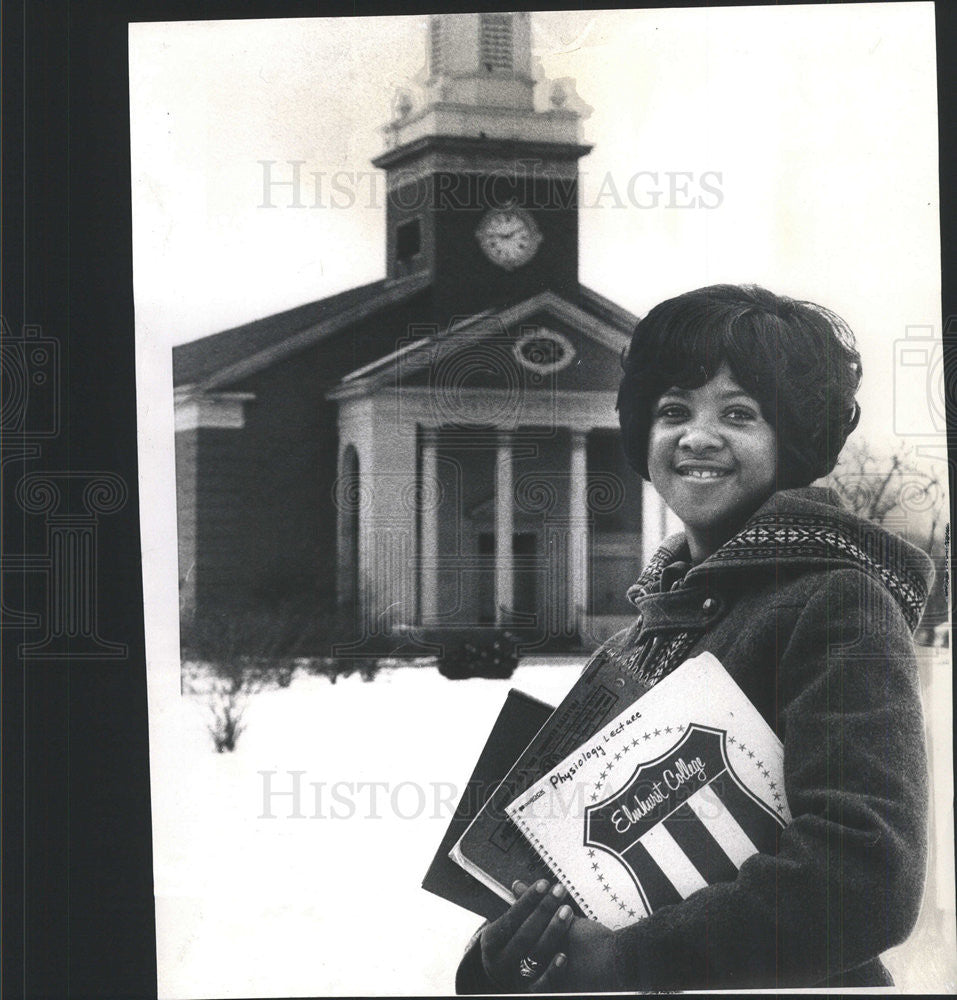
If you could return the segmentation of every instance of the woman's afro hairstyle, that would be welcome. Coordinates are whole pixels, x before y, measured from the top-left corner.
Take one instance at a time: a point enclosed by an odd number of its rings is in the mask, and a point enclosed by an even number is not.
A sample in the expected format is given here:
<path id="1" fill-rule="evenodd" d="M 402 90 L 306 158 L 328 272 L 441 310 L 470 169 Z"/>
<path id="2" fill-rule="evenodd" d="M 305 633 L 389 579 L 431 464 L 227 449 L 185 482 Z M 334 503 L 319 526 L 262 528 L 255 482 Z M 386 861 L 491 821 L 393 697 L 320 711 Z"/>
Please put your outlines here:
<path id="1" fill-rule="evenodd" d="M 617 402 L 625 452 L 632 467 L 648 480 L 647 454 L 653 407 L 662 394 L 672 387 L 700 388 L 726 364 L 735 380 L 759 403 L 763 416 L 775 430 L 778 449 L 777 488 L 806 486 L 832 470 L 847 437 L 857 424 L 861 412 L 855 398 L 863 372 L 852 332 L 839 316 L 816 304 L 778 296 L 760 287 L 720 284 L 695 290 L 659 303 L 637 325 L 623 363 L 624 371 Z"/>

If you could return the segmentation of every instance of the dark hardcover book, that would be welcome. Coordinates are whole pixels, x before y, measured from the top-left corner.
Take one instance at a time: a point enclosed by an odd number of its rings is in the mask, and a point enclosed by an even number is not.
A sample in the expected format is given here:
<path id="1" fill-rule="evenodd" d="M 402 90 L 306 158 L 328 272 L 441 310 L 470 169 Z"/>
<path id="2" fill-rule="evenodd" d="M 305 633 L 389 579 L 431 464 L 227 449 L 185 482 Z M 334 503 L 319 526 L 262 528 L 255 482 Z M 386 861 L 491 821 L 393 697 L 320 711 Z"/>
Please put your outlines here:
<path id="1" fill-rule="evenodd" d="M 551 714 L 552 707 L 516 689 L 511 689 L 484 746 L 449 826 L 422 882 L 422 888 L 491 920 L 499 916 L 508 907 L 506 901 L 467 872 L 449 857 L 449 852 L 490 797 L 503 778 Z"/>
<path id="2" fill-rule="evenodd" d="M 505 903 L 514 900 L 509 888 L 517 878 L 527 882 L 543 878 L 554 881 L 556 877 L 506 813 L 506 807 L 548 771 L 646 692 L 647 686 L 637 678 L 626 659 L 614 655 L 606 648 L 595 654 L 567 695 L 532 740 L 449 853 L 452 859 Z"/>

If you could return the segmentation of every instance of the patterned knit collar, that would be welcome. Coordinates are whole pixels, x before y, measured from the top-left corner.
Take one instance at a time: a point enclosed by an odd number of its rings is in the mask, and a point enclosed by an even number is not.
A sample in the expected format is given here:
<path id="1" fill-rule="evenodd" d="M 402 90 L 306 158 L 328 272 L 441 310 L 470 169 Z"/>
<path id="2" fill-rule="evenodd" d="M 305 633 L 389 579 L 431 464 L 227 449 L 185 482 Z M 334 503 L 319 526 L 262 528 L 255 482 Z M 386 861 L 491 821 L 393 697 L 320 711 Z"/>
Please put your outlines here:
<path id="1" fill-rule="evenodd" d="M 834 569 L 853 566 L 883 584 L 899 604 L 912 631 L 918 625 L 933 577 L 933 565 L 924 553 L 900 537 L 847 511 L 834 491 L 812 487 L 775 493 L 752 517 L 741 530 L 698 566 L 692 567 L 685 579 L 690 586 L 696 578 L 746 570 L 750 575 L 763 568 L 779 572 L 784 565 L 800 569 Z M 687 545 L 682 532 L 665 540 L 626 595 L 632 603 L 660 589 L 664 568 L 687 557 Z"/>

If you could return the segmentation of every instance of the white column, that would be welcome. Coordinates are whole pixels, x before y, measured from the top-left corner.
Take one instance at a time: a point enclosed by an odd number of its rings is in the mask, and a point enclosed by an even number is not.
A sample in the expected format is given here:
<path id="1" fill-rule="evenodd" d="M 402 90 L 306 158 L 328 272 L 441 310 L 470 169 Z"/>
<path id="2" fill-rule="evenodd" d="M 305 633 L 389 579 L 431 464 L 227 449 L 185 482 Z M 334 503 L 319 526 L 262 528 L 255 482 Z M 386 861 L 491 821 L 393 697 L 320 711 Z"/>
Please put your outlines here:
<path id="1" fill-rule="evenodd" d="M 358 460 L 354 446 L 346 443 L 339 451 L 335 499 L 337 522 L 337 605 L 353 614 L 358 612 L 355 600 L 359 575 L 359 516 L 361 496 L 358 475 Z M 347 464 L 346 456 L 356 456 L 353 461 Z"/>
<path id="2" fill-rule="evenodd" d="M 569 631 L 581 634 L 584 626 L 583 617 L 587 602 L 588 584 L 588 533 L 586 432 L 574 429 L 571 434 L 569 512 L 569 548 L 567 566 L 568 572 L 567 591 L 569 600 L 568 617 Z"/>
<path id="3" fill-rule="evenodd" d="M 495 620 L 498 625 L 504 623 L 506 610 L 511 611 L 514 605 L 513 543 L 514 525 L 513 470 L 511 439 L 503 432 L 498 438 L 496 451 L 494 507 L 495 513 L 495 599 L 496 603 Z"/>
<path id="4" fill-rule="evenodd" d="M 641 545 L 643 566 L 647 565 L 658 548 L 666 537 L 682 530 L 683 526 L 680 521 L 667 506 L 650 482 L 642 480 L 642 532 Z"/>
<path id="5" fill-rule="evenodd" d="M 424 429 L 422 433 L 422 445 L 421 478 L 419 494 L 422 498 L 420 562 L 419 566 L 420 580 L 420 623 L 427 624 L 435 621 L 438 610 L 439 511 L 439 498 L 441 494 L 438 478 L 438 432 L 434 429 Z"/>

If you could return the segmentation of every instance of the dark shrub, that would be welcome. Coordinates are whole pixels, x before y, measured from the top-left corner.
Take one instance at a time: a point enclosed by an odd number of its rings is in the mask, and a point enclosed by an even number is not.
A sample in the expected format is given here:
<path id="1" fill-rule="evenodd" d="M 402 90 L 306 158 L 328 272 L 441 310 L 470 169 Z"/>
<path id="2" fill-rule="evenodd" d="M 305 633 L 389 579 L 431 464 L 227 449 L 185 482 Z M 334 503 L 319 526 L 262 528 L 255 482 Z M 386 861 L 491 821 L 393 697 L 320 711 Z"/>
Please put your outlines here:
<path id="1" fill-rule="evenodd" d="M 429 641 L 443 646 L 438 658 L 438 672 L 450 679 L 465 679 L 471 677 L 480 677 L 498 679 L 511 677 L 518 663 L 518 645 L 515 636 L 506 630 L 486 627 L 477 627 L 468 629 L 436 630 L 428 635 Z"/>
<path id="2" fill-rule="evenodd" d="M 333 685 L 340 678 L 350 677 L 355 672 L 359 673 L 363 681 L 370 682 L 374 680 L 382 666 L 380 660 L 375 657 L 323 657 L 309 659 L 303 663 L 304 668 L 310 675 L 326 677 Z"/>

